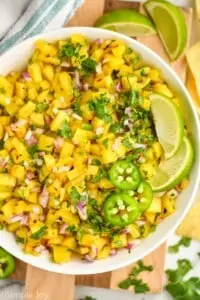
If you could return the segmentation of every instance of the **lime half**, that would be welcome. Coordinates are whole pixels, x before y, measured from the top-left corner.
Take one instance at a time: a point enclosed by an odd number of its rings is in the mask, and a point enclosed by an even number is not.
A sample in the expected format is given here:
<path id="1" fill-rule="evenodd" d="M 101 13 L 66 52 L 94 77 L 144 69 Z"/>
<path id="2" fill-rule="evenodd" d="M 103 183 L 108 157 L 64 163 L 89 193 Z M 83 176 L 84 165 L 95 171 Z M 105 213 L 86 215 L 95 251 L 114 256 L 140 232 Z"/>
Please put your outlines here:
<path id="1" fill-rule="evenodd" d="M 181 113 L 177 105 L 173 101 L 173 100 L 161 94 L 154 93 L 150 96 L 151 104 L 151 109 L 153 117 L 155 127 L 158 139 L 163 148 L 165 152 L 165 158 L 168 159 L 174 155 L 179 149 L 182 142 L 184 131 L 184 121 Z"/>
<path id="2" fill-rule="evenodd" d="M 142 36 L 146 36 L 151 35 L 156 33 L 156 31 L 155 27 L 149 18 L 145 16 L 134 10 L 128 9 L 119 9 L 117 10 L 111 11 L 106 13 L 96 22 L 95 26 L 110 30 L 119 32 L 126 35 L 133 37 Z"/>
<path id="3" fill-rule="evenodd" d="M 176 60 L 181 54 L 184 50 L 187 42 L 187 28 L 185 20 L 183 15 L 179 8 L 172 4 L 166 1 L 162 0 L 148 0 L 144 5 L 155 24 L 159 35 L 169 56 L 171 60 Z"/>
<path id="4" fill-rule="evenodd" d="M 156 173 L 150 180 L 150 184 L 154 192 L 159 192 L 167 190 L 174 187 L 181 182 L 182 179 L 187 175 L 191 168 L 193 161 L 193 157 L 194 157 L 192 145 L 187 137 L 184 137 L 180 148 L 176 154 L 171 158 L 168 160 L 161 161 L 161 162 L 157 169 Z"/>

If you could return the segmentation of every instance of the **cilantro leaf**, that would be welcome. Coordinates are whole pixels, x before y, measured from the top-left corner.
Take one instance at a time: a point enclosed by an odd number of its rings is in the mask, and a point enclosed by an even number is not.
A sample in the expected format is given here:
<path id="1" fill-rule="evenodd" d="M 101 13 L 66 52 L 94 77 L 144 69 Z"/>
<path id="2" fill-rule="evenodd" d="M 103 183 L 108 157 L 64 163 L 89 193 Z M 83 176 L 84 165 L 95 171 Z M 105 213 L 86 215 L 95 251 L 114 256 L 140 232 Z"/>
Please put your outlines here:
<path id="1" fill-rule="evenodd" d="M 39 239 L 44 236 L 46 232 L 47 226 L 44 226 L 42 227 L 36 232 L 31 235 L 32 240 L 33 239 L 37 239 L 35 240 Z"/>
<path id="2" fill-rule="evenodd" d="M 4 148 L 4 141 L 2 140 L 0 140 L 0 150 L 3 150 Z"/>
<path id="3" fill-rule="evenodd" d="M 24 244 L 25 243 L 25 239 L 21 237 L 16 237 L 16 242 L 19 243 Z"/>
<path id="4" fill-rule="evenodd" d="M 108 112 L 107 106 L 109 103 L 109 98 L 105 97 L 102 94 L 102 96 L 93 100 L 92 100 L 88 103 L 89 107 L 90 110 L 94 111 L 96 115 L 99 119 L 103 119 L 105 122 L 109 122 L 112 121 L 112 117 L 111 116 Z"/>
<path id="5" fill-rule="evenodd" d="M 38 145 L 33 145 L 33 146 L 28 148 L 28 151 L 31 156 L 31 157 L 35 157 L 34 156 L 38 150 Z"/>
<path id="6" fill-rule="evenodd" d="M 200 278 L 196 277 L 192 277 L 186 281 L 182 281 L 174 283 L 170 283 L 166 285 L 166 289 L 171 296 L 175 297 L 176 300 L 179 299 L 186 300 L 190 299 L 192 300 L 197 299 L 199 300 L 200 298 L 200 293 L 199 295 L 200 289 Z"/>
<path id="7" fill-rule="evenodd" d="M 70 193 L 70 197 L 72 201 L 73 204 L 76 204 L 81 198 L 81 196 L 76 187 L 72 187 Z"/>
<path id="8" fill-rule="evenodd" d="M 96 300 L 96 299 L 89 296 L 87 296 L 85 297 L 78 300 Z"/>
<path id="9" fill-rule="evenodd" d="M 36 112 L 40 113 L 46 110 L 49 106 L 48 104 L 44 103 L 40 102 L 42 103 L 37 103 L 36 106 Z"/>
<path id="10" fill-rule="evenodd" d="M 57 131 L 57 134 L 65 138 L 71 138 L 72 136 L 72 131 L 68 124 L 67 120 L 64 120 L 61 125 L 61 129 Z"/>
<path id="11" fill-rule="evenodd" d="M 109 132 L 114 133 L 120 133 L 122 128 L 120 124 L 116 123 L 112 123 L 114 124 L 111 124 L 109 128 Z"/>
<path id="12" fill-rule="evenodd" d="M 91 163 L 91 165 L 100 166 L 101 164 L 101 162 L 97 159 L 93 159 Z"/>
<path id="13" fill-rule="evenodd" d="M 85 58 L 87 59 L 83 60 L 81 65 L 86 76 L 87 74 L 88 76 L 88 74 L 96 72 L 96 70 L 97 62 L 94 60 L 90 58 Z"/>
<path id="14" fill-rule="evenodd" d="M 72 56 L 78 57 L 80 48 L 81 48 L 81 44 L 77 43 L 76 45 L 73 45 L 69 42 L 66 43 L 66 44 L 62 46 L 60 53 L 60 56 L 61 58 L 66 57 L 74 57 Z"/>
<path id="15" fill-rule="evenodd" d="M 129 137 L 127 137 L 122 140 L 122 144 L 127 148 L 129 149 L 133 148 L 133 143 L 132 145 L 131 141 Z"/>
<path id="16" fill-rule="evenodd" d="M 191 238 L 187 237 L 182 237 L 177 244 L 173 245 L 168 248 L 168 251 L 171 253 L 178 253 L 178 250 L 179 252 L 181 246 L 188 247 L 190 246 L 191 242 Z"/>
<path id="17" fill-rule="evenodd" d="M 81 107 L 80 109 L 81 104 L 80 106 L 80 101 L 77 100 L 73 102 L 71 106 L 72 110 L 73 108 L 74 113 L 75 113 L 81 116 L 82 114 Z"/>
<path id="18" fill-rule="evenodd" d="M 177 269 L 175 270 L 170 269 L 166 270 L 166 272 L 168 279 L 169 282 L 176 282 L 182 280 L 185 275 L 192 269 L 192 265 L 190 261 L 186 259 L 181 259 L 177 261 Z"/>
<path id="19" fill-rule="evenodd" d="M 94 178 L 93 176 L 92 183 L 96 183 L 100 181 L 101 179 L 109 177 L 108 176 L 108 174 L 106 170 L 104 169 L 100 169 L 98 173 Z"/>
<path id="20" fill-rule="evenodd" d="M 134 287 L 135 293 L 145 293 L 149 291 L 149 288 L 147 284 L 140 279 L 137 278 L 137 277 L 141 272 L 146 271 L 151 272 L 153 271 L 153 267 L 151 265 L 147 266 L 140 260 L 137 265 L 138 266 L 133 267 L 127 279 L 126 279 L 121 282 L 120 282 L 118 286 L 122 289 L 127 289 L 132 286 Z"/>
<path id="21" fill-rule="evenodd" d="M 0 89 L 0 93 L 3 94 L 7 93 L 6 92 L 5 88 L 1 87 Z"/>
<path id="22" fill-rule="evenodd" d="M 102 143 L 106 149 L 108 147 L 108 143 L 109 139 L 107 138 L 103 140 Z"/>

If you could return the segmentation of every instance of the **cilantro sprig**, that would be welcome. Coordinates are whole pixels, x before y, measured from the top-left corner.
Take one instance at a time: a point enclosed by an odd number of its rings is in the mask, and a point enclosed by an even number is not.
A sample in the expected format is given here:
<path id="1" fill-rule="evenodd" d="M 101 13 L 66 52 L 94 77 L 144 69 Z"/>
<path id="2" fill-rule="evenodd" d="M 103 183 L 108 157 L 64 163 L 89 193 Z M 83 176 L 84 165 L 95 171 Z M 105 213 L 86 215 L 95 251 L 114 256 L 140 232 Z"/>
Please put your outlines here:
<path id="1" fill-rule="evenodd" d="M 72 138 L 73 135 L 72 132 L 71 128 L 70 128 L 68 123 L 67 120 L 64 120 L 61 125 L 61 130 L 60 128 L 57 132 L 57 135 L 61 136 L 65 138 Z"/>
<path id="2" fill-rule="evenodd" d="M 137 276 L 144 271 L 151 272 L 153 271 L 153 268 L 150 264 L 149 266 L 145 265 L 144 265 L 143 261 L 140 260 L 137 265 L 138 266 L 133 267 L 127 279 L 126 279 L 121 282 L 120 282 L 118 286 L 122 289 L 127 289 L 132 286 L 133 288 L 134 286 L 135 293 L 145 293 L 149 291 L 149 287 L 148 287 L 147 283 L 143 282 L 142 279 L 138 279 Z"/>
<path id="3" fill-rule="evenodd" d="M 180 249 L 182 246 L 185 247 L 189 247 L 191 243 L 191 238 L 187 237 L 183 237 L 178 241 L 179 242 L 171 246 L 169 246 L 168 251 L 171 253 L 178 253 Z"/>
<path id="4" fill-rule="evenodd" d="M 102 119 L 106 122 L 110 122 L 112 121 L 112 117 L 109 113 L 108 109 L 108 105 L 110 102 L 109 98 L 102 94 L 103 95 L 99 95 L 101 96 L 92 100 L 88 103 L 89 107 L 90 110 L 95 112 L 96 116 L 100 119 Z"/>

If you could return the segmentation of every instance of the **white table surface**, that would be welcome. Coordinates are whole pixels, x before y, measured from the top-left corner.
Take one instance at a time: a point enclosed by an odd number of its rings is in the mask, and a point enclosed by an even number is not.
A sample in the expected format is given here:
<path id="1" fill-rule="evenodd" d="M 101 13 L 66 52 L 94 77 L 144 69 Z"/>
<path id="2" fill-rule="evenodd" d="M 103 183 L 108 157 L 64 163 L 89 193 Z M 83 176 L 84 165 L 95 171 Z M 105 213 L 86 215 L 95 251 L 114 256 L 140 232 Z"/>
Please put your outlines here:
<path id="1" fill-rule="evenodd" d="M 136 295 L 126 291 L 112 291 L 104 289 L 100 289 L 88 287 L 76 287 L 76 299 L 86 296 L 91 296 L 98 300 L 109 300 L 113 299 L 118 300 L 167 300 L 173 299 L 165 292 L 155 295 L 151 294 L 141 295 Z M 167 254 L 166 263 L 166 269 L 171 268 L 175 268 L 177 259 L 184 258 L 190 259 L 193 263 L 194 267 L 192 271 L 187 276 L 196 276 L 200 277 L 200 260 L 198 256 L 197 257 L 197 252 L 200 252 L 200 242 L 192 241 L 190 248 L 182 248 L 180 252 L 176 255 Z M 24 283 L 18 281 L 4 280 L 0 282 L 0 300 L 24 300 Z M 190 7 L 194 4 L 194 0 L 172 0 L 170 1 L 176 4 L 176 5 Z M 169 240 L 167 244 L 174 244 L 178 239 L 176 235 L 172 235 Z M 36 300 L 48 300 L 47 296 L 38 293 Z M 14 2 L 17 1 L 18 3 L 22 0 L 0 0 L 0 7 L 1 5 L 1 1 L 7 1 L 11 2 L 13 7 Z M 1 18 L 0 20 L 0 29 L 1 27 Z M 67 294 L 65 299 L 67 300 Z M 54 300 L 59 300 L 58 298 Z M 99 1 L 95 0 L 93 1 Z"/>

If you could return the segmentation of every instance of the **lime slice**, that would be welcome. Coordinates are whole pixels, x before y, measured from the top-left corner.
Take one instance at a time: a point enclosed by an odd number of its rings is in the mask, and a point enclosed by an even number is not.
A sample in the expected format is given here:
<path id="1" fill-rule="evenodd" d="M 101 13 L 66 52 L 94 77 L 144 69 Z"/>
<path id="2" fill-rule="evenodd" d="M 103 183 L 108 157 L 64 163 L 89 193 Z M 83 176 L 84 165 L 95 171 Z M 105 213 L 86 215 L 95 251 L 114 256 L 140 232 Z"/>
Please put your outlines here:
<path id="1" fill-rule="evenodd" d="M 142 36 L 146 36 L 151 35 L 156 33 L 155 27 L 149 18 L 145 16 L 134 10 L 128 9 L 120 9 L 108 12 L 101 17 L 96 23 L 95 26 L 110 30 L 119 32 L 126 35 L 133 37 Z"/>
<path id="2" fill-rule="evenodd" d="M 182 142 L 184 131 L 184 121 L 181 113 L 179 109 L 173 100 L 161 94 L 154 93 L 150 96 L 151 104 L 151 109 L 154 121 L 154 123 L 158 139 L 163 148 L 165 152 L 165 158 L 168 159 L 174 155 L 179 149 Z"/>
<path id="3" fill-rule="evenodd" d="M 184 50 L 187 42 L 187 28 L 185 20 L 183 15 L 179 9 L 174 5 L 166 1 L 162 0 L 148 0 L 144 5 L 154 22 L 156 26 L 158 33 L 171 60 L 176 60 L 181 54 Z"/>
<path id="4" fill-rule="evenodd" d="M 181 181 L 188 173 L 189 172 L 193 162 L 193 157 L 194 157 L 192 145 L 187 137 L 184 137 L 180 148 L 176 154 L 171 158 L 168 160 L 161 161 L 161 162 L 157 169 L 156 173 L 150 180 L 150 184 L 154 192 L 159 192 L 164 191 L 170 189 L 174 187 L 181 182 Z"/>

